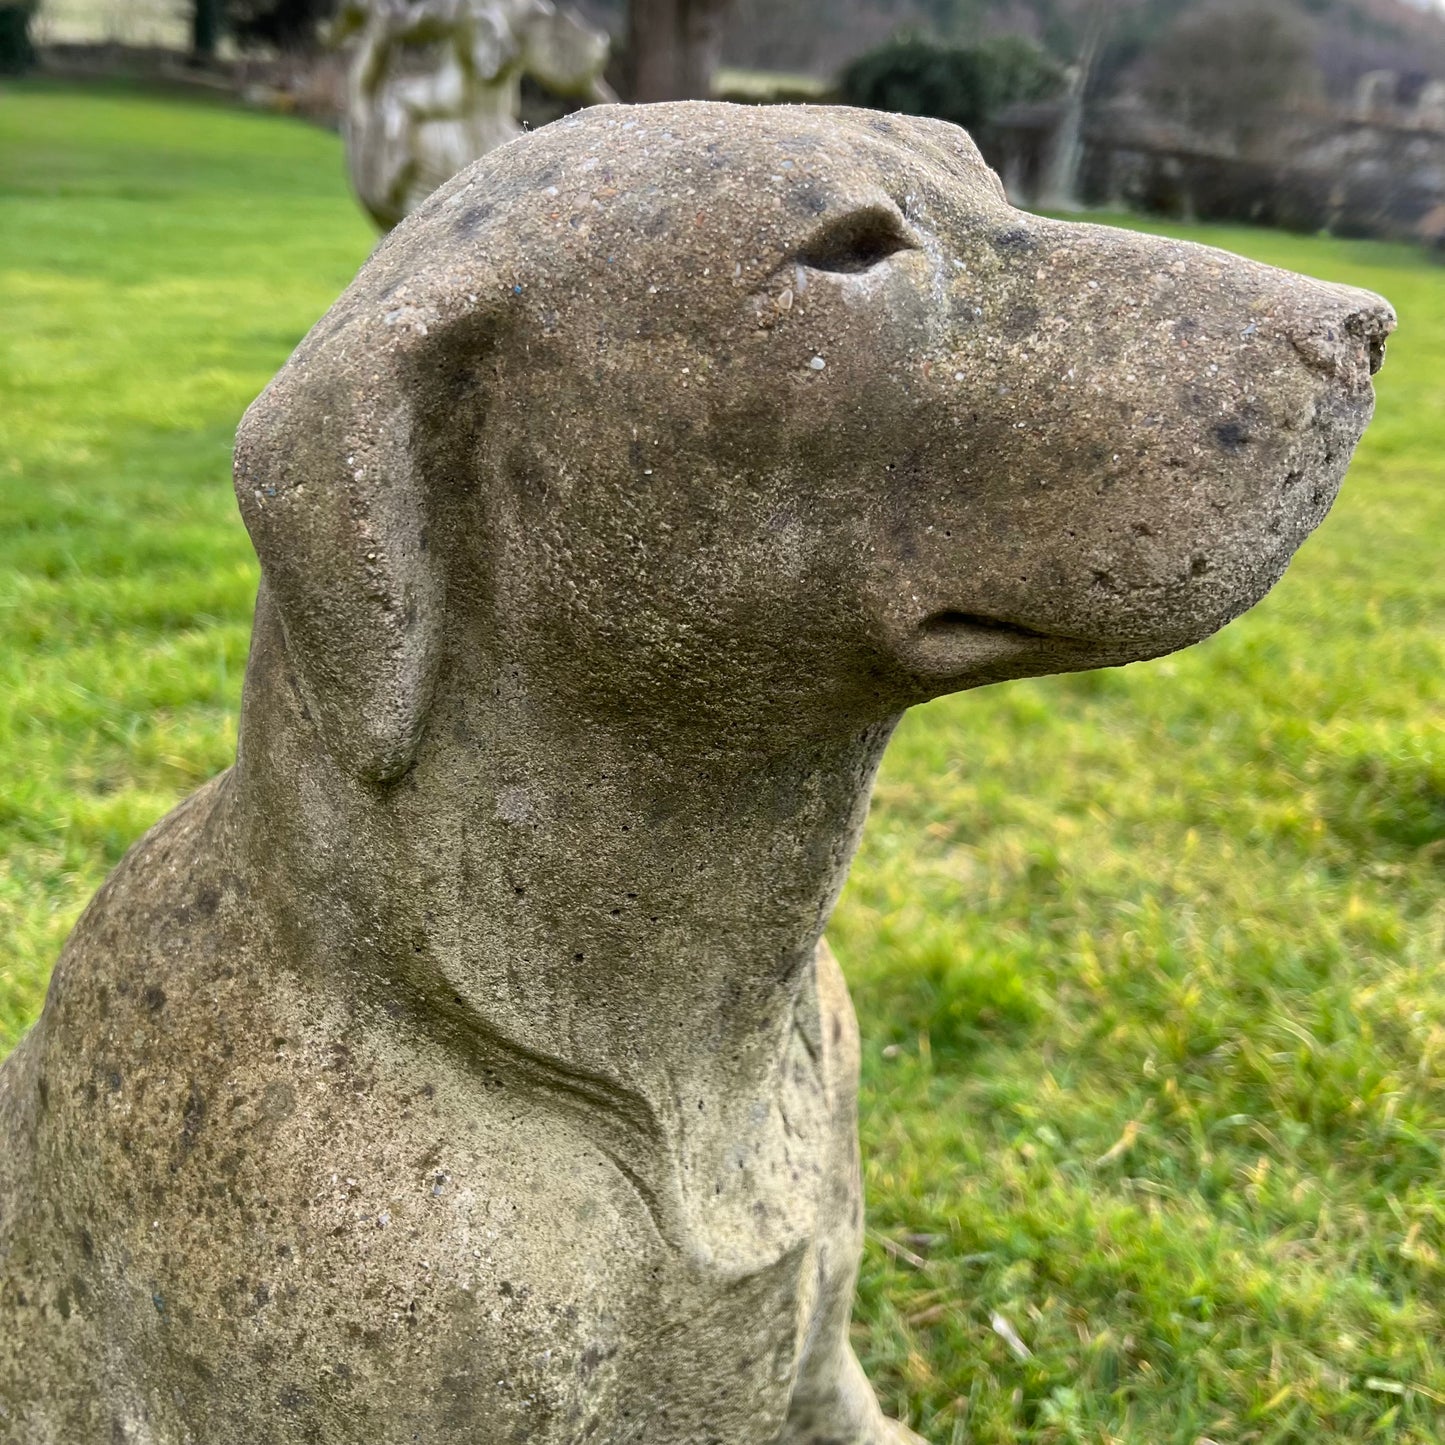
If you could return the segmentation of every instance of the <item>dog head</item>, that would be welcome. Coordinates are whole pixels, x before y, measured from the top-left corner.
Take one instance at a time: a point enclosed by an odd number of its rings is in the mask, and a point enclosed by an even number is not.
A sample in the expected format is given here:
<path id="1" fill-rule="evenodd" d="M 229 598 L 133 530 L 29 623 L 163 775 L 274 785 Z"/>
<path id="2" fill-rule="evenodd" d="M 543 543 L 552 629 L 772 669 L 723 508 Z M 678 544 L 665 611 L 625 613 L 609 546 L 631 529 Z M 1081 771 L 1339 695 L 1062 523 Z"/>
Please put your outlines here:
<path id="1" fill-rule="evenodd" d="M 1191 245 L 1014 211 L 966 134 L 946 124 L 850 110 L 689 104 L 588 110 L 501 148 L 448 183 L 387 239 L 247 414 L 237 444 L 236 489 L 305 692 L 335 757 L 374 780 L 401 773 L 414 755 L 440 659 L 476 650 L 568 695 L 583 712 L 718 729 L 880 718 L 930 696 L 1005 678 L 1125 663 L 1197 642 L 1260 599 L 1329 507 L 1372 406 L 1371 379 L 1394 319 L 1382 300 Z"/>

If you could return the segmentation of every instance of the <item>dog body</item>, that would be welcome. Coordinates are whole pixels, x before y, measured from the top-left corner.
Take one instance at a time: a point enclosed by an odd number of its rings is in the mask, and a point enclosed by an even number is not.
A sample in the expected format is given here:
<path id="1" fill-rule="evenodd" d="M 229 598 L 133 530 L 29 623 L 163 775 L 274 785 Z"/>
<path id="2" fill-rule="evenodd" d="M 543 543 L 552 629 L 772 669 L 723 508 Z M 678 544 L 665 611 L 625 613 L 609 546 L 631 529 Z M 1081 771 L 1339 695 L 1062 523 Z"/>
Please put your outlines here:
<path id="1" fill-rule="evenodd" d="M 732 1107 L 725 1158 L 701 1126 L 665 1142 L 623 1088 L 508 1046 L 459 1014 L 461 1049 L 403 1010 L 350 1009 L 321 978 L 261 979 L 237 963 L 285 943 L 266 920 L 265 887 L 235 870 L 238 790 L 229 774 L 174 813 L 131 853 L 67 951 L 62 998 L 7 1067 L 5 1136 L 21 1144 L 1 1168 L 10 1248 L 7 1307 L 29 1326 L 8 1336 L 2 1438 L 32 1445 L 79 1441 L 736 1439 L 836 1433 L 839 1418 L 882 1439 L 876 1404 L 851 1365 L 838 1375 L 861 1233 L 853 1108 L 857 1044 L 846 992 L 826 949 L 796 983 L 794 1012 L 769 1040 L 756 1099 L 737 1100 L 697 1079 L 677 1078 L 709 1107 Z M 668 1144 L 718 1190 L 704 1208 L 684 1199 L 662 1164 Z M 68 1088 L 48 1061 L 81 1035 L 107 1041 Z M 145 921 L 153 943 L 117 970 L 116 916 Z M 43 1101 L 31 1116 L 15 1111 L 15 1098 Z"/>
<path id="2" fill-rule="evenodd" d="M 863 1218 L 856 1139 L 857 1027 L 821 929 L 843 882 L 887 735 L 910 703 L 1008 677 L 1122 663 L 1197 641 L 1259 598 L 1327 508 L 1371 407 L 1369 377 L 1392 320 L 1383 302 L 1185 245 L 1026 217 L 1010 209 L 967 138 L 949 126 L 861 112 L 681 105 L 587 111 L 501 149 L 446 186 L 388 239 L 251 410 L 237 439 L 236 492 L 264 568 L 236 764 L 138 843 L 76 926 L 40 1020 L 0 1075 L 0 1439 L 31 1445 L 256 1441 L 876 1445 L 908 1434 L 883 1417 L 847 1343 Z"/>

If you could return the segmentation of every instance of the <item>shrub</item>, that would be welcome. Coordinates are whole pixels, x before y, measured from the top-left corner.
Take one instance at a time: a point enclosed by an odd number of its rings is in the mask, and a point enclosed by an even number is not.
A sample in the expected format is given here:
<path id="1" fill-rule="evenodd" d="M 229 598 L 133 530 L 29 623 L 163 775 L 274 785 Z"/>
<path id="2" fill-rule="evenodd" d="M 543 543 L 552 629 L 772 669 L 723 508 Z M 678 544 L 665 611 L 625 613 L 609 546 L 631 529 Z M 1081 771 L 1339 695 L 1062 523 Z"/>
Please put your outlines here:
<path id="1" fill-rule="evenodd" d="M 315 46 L 320 28 L 336 12 L 336 0 L 228 0 L 227 14 L 231 29 L 239 43 L 245 46 L 269 46 L 288 51 L 306 51 Z"/>
<path id="2" fill-rule="evenodd" d="M 982 129 L 996 113 L 1011 102 L 1046 99 L 1063 89 L 1063 70 L 1035 44 L 1021 36 L 1000 36 L 973 46 L 949 46 L 916 34 L 901 35 L 850 63 L 840 80 L 841 96 L 846 103 L 881 110 L 939 118 L 971 130 Z"/>

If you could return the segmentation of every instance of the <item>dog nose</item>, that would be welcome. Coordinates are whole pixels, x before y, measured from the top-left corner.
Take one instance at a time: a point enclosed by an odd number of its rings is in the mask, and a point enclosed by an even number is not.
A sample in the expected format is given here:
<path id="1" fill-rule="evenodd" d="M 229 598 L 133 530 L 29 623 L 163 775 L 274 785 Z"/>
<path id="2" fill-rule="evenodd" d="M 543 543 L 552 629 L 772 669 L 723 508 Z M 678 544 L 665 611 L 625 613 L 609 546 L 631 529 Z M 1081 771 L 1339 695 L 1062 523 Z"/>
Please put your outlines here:
<path id="1" fill-rule="evenodd" d="M 1366 292 L 1346 293 L 1346 309 L 1322 316 L 1313 317 L 1293 332 L 1291 339 L 1296 351 L 1311 368 L 1334 379 L 1364 381 L 1363 370 L 1373 377 L 1383 366 L 1386 340 L 1396 327 L 1396 313 L 1382 298 Z"/>
<path id="2" fill-rule="evenodd" d="M 1373 298 L 1371 303 L 1357 310 L 1345 320 L 1344 329 L 1346 333 L 1362 342 L 1366 350 L 1370 376 L 1377 374 L 1383 365 L 1386 341 L 1397 325 L 1396 314 L 1390 306 L 1379 298 Z"/>

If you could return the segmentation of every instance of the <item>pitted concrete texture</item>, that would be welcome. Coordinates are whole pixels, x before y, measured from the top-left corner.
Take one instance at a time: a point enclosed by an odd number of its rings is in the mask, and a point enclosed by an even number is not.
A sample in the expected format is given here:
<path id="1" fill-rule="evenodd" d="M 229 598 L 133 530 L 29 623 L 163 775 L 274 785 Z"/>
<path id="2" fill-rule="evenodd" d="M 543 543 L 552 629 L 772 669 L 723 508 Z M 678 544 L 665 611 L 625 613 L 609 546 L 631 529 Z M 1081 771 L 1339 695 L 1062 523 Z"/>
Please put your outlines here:
<path id="1" fill-rule="evenodd" d="M 1126 663 L 1196 642 L 1263 596 L 1330 504 L 1373 404 L 1370 378 L 1393 320 L 1383 301 L 1190 245 L 1014 212 L 964 133 L 939 123 L 846 110 L 684 104 L 586 111 L 501 148 L 451 181 L 388 238 L 247 414 L 236 447 L 236 493 L 263 566 L 237 762 L 134 847 L 75 928 L 40 1020 L 0 1074 L 0 1440 L 26 1445 L 534 1442 L 538 1445 L 872 1445 L 907 1434 L 884 1419 L 847 1343 L 863 1218 L 855 1124 L 857 1034 L 844 983 L 820 936 L 861 829 L 874 769 L 897 717 L 913 702 L 1006 678 Z"/>

